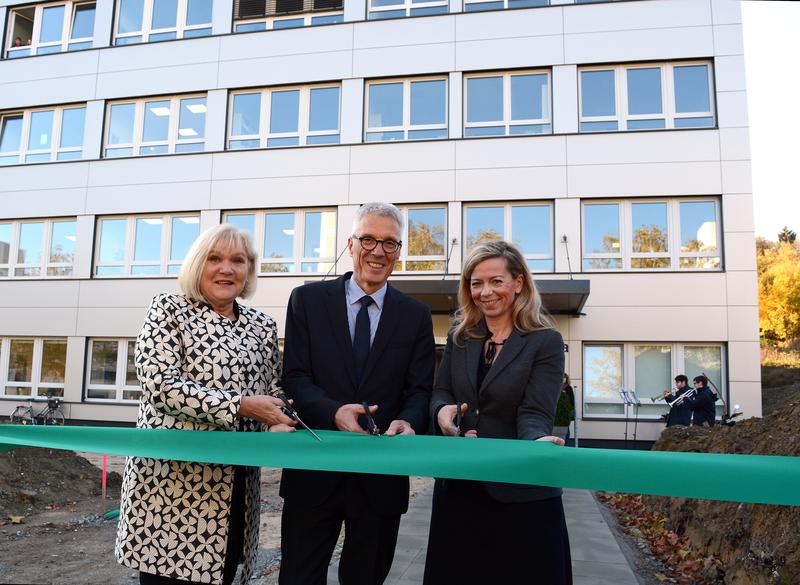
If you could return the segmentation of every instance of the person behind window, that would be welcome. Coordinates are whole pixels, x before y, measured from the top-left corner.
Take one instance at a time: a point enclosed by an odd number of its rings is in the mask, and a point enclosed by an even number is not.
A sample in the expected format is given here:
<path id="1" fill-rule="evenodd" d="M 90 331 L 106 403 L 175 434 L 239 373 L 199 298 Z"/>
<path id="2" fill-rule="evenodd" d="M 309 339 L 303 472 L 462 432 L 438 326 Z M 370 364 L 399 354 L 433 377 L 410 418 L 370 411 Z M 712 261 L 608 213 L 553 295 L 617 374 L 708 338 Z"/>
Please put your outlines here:
<path id="1" fill-rule="evenodd" d="M 551 435 L 564 372 L 564 343 L 544 309 L 524 258 L 516 247 L 501 240 L 477 245 L 466 259 L 459 286 L 459 308 L 447 340 L 443 359 L 437 374 L 430 408 L 438 431 L 442 435 L 547 441 L 564 446 L 563 439 Z M 572 584 L 569 542 L 560 488 L 487 482 L 436 479 L 424 578 L 425 585 L 508 583 Z M 457 404 L 462 405 L 461 427 L 456 427 Z"/>
<path id="2" fill-rule="evenodd" d="M 17 36 L 14 41 L 14 45 L 13 45 L 15 48 L 24 46 L 22 42 L 22 41 L 21 37 Z"/>
<path id="3" fill-rule="evenodd" d="M 160 294 L 153 299 L 136 342 L 135 362 L 142 393 L 136 427 L 236 432 L 293 431 L 294 421 L 281 412 L 280 385 L 281 364 L 275 322 L 270 317 L 235 300 L 251 296 L 256 286 L 256 253 L 249 235 L 228 223 L 201 233 L 188 252 L 178 278 L 183 294 Z M 260 468 L 129 457 L 125 467 L 115 554 L 120 563 L 139 571 L 140 584 L 232 583 L 239 562 L 244 561 L 239 583 L 248 583 L 255 562 L 260 520 Z"/>
<path id="4" fill-rule="evenodd" d="M 683 374 L 679 374 L 674 378 L 676 387 L 664 397 L 665 402 L 673 404 L 667 414 L 666 427 L 679 426 L 689 426 L 691 422 L 692 412 L 685 398 L 679 402 L 675 402 L 690 390 L 688 383 L 688 377 Z"/>
<path id="5" fill-rule="evenodd" d="M 716 410 L 715 403 L 718 398 L 716 394 L 708 387 L 708 380 L 704 375 L 700 375 L 693 378 L 693 383 L 695 390 L 695 395 L 684 400 L 692 414 L 692 426 L 702 426 L 707 428 L 714 427 L 716 416 Z"/>

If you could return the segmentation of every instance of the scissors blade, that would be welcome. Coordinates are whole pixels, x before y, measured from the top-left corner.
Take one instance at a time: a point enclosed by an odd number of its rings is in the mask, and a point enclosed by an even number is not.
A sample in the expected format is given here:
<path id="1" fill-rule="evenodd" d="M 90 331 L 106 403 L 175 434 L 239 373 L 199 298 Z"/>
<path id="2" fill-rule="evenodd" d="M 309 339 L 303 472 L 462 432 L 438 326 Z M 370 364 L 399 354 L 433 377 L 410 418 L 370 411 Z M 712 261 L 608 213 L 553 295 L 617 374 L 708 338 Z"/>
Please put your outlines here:
<path id="1" fill-rule="evenodd" d="M 317 441 L 322 442 L 322 439 L 309 427 L 304 423 L 297 412 L 289 401 L 285 394 L 279 394 L 279 398 L 283 401 L 285 405 L 284 409 L 290 417 L 294 419 L 298 423 L 306 430 L 310 432 L 314 437 Z"/>
<path id="2" fill-rule="evenodd" d="M 322 442 L 322 439 L 309 427 L 305 424 L 295 412 L 295 418 L 298 423 L 306 430 L 310 432 L 319 442 Z"/>

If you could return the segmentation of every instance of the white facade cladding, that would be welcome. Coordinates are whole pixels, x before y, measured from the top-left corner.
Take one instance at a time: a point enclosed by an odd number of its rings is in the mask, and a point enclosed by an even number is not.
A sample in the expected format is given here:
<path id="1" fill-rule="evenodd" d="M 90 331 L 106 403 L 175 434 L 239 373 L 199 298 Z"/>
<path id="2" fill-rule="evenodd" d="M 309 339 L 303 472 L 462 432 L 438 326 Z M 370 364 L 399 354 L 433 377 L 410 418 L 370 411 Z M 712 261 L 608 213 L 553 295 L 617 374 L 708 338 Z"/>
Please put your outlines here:
<path id="1" fill-rule="evenodd" d="M 0 0 L 4 31 L 0 69 L 0 416 L 31 397 L 62 390 L 69 419 L 89 421 L 134 421 L 137 392 L 127 368 L 128 353 L 153 294 L 178 290 L 175 275 L 187 243 L 201 230 L 227 220 L 254 231 L 262 258 L 258 290 L 250 303 L 275 317 L 282 331 L 289 291 L 304 282 L 348 271 L 351 259 L 342 254 L 356 207 L 367 200 L 385 200 L 400 205 L 412 225 L 393 283 L 456 280 L 469 243 L 482 237 L 505 237 L 521 244 L 537 281 L 589 281 L 590 291 L 577 315 L 559 314 L 556 321 L 568 347 L 567 368 L 575 384 L 582 438 L 623 439 L 625 411 L 616 391 L 635 388 L 642 398 L 637 439 L 655 440 L 664 424 L 655 421 L 664 407 L 647 399 L 669 387 L 675 374 L 705 371 L 748 416 L 761 415 L 757 291 L 747 114 L 740 9 L 736 0 L 637 0 L 593 3 L 550 0 L 550 6 L 513 7 L 456 1 L 423 5 L 441 13 L 415 17 L 415 4 L 353 1 L 306 4 L 297 19 L 267 9 L 255 14 L 228 0 L 178 2 L 178 14 L 157 14 L 157 1 L 142 2 L 139 19 L 136 0 L 96 1 L 90 50 L 69 51 L 71 38 L 85 45 L 89 8 L 79 2 L 21 3 Z M 448 315 L 434 315 L 437 341 L 446 337 Z M 131 38 L 172 34 L 177 40 L 128 44 Z M 329 19 L 312 26 L 315 13 Z"/>

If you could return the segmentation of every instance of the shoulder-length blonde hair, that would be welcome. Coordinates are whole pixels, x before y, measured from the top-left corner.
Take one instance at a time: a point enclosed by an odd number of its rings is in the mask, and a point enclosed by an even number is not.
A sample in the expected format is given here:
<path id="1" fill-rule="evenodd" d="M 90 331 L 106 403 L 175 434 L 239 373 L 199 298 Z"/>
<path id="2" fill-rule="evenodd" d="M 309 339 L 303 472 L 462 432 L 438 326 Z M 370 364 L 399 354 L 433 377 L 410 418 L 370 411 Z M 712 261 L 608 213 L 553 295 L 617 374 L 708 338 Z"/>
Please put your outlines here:
<path id="1" fill-rule="evenodd" d="M 221 224 L 201 233 L 192 245 L 187 253 L 178 276 L 178 281 L 181 289 L 188 298 L 197 301 L 209 302 L 202 293 L 200 286 L 204 265 L 211 250 L 218 246 L 240 248 L 244 251 L 247 259 L 247 276 L 242 290 L 238 297 L 247 298 L 254 294 L 257 284 L 256 270 L 257 254 L 252 239 L 249 233 L 230 224 Z"/>
<path id="2" fill-rule="evenodd" d="M 481 338 L 485 333 L 482 327 L 483 315 L 472 299 L 470 282 L 474 269 L 483 261 L 495 258 L 504 258 L 508 270 L 514 280 L 522 274 L 522 290 L 515 296 L 512 318 L 515 329 L 525 332 L 555 328 L 554 323 L 542 304 L 541 297 L 532 278 L 524 257 L 516 247 L 504 241 L 492 241 L 482 243 L 474 247 L 465 261 L 458 292 L 459 307 L 454 318 L 454 341 L 458 343 L 468 338 Z"/>

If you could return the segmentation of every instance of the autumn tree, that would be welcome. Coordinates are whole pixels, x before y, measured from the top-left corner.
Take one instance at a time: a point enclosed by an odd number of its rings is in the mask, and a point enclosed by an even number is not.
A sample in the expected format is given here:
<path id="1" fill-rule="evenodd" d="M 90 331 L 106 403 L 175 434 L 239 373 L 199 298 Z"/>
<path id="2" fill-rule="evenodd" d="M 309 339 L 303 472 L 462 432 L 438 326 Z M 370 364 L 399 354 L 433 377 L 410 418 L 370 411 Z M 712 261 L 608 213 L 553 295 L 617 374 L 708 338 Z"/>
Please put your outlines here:
<path id="1" fill-rule="evenodd" d="M 766 249 L 758 255 L 760 323 L 760 333 L 763 339 L 781 346 L 788 346 L 795 338 L 800 337 L 800 251 L 788 241 L 782 241 L 773 249 Z"/>

